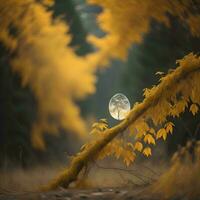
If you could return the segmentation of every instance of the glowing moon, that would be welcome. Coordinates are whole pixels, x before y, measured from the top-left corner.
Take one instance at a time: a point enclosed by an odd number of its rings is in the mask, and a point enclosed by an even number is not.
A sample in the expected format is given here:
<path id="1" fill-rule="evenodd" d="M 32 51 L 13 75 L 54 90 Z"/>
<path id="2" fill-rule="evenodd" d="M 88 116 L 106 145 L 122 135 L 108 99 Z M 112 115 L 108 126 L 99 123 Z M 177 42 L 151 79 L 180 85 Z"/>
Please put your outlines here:
<path id="1" fill-rule="evenodd" d="M 115 94 L 110 100 L 109 105 L 109 111 L 111 115 L 114 119 L 121 120 L 122 120 L 126 117 L 130 110 L 130 103 L 127 97 L 121 93 L 119 93 Z"/>

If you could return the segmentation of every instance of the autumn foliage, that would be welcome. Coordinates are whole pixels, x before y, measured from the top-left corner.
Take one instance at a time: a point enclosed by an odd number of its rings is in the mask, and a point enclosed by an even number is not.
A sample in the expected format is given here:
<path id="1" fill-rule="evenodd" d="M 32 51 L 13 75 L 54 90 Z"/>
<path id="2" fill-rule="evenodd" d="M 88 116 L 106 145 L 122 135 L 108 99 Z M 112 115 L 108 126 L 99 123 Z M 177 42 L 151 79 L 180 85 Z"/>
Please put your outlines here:
<path id="1" fill-rule="evenodd" d="M 135 104 L 127 117 L 119 124 L 114 127 L 102 131 L 99 139 L 91 142 L 83 146 L 83 148 L 72 160 L 68 169 L 60 174 L 46 189 L 54 189 L 59 186 L 68 187 L 71 182 L 77 180 L 80 171 L 87 167 L 87 164 L 93 160 L 107 156 L 113 155 L 117 158 L 122 157 L 124 162 L 128 167 L 135 159 L 135 150 L 142 150 L 141 146 L 146 145 L 142 153 L 147 156 L 151 155 L 151 147 L 148 143 L 154 143 L 154 138 L 158 139 L 162 137 L 165 140 L 167 136 L 172 130 L 173 124 L 166 119 L 171 116 L 178 116 L 183 112 L 184 112 L 190 103 L 194 104 L 197 106 L 200 102 L 199 94 L 200 90 L 200 86 L 199 82 L 200 78 L 200 57 L 190 54 L 178 62 L 179 66 L 168 74 L 161 78 L 160 82 L 157 86 L 153 86 L 145 96 L 143 102 Z M 124 141 L 121 142 L 117 141 L 117 136 L 121 134 L 128 129 L 130 134 L 136 136 L 136 143 L 133 141 L 134 149 L 131 143 Z M 158 129 L 157 125 L 165 128 Z M 140 146 L 140 149 L 137 147 Z"/>
<path id="2" fill-rule="evenodd" d="M 179 117 L 181 113 L 182 113 L 188 109 L 194 115 L 198 112 L 200 101 L 199 93 L 200 91 L 200 86 L 199 81 L 200 75 L 199 71 L 200 63 L 200 58 L 192 54 L 188 54 L 184 59 L 178 61 L 179 66 L 174 70 L 173 70 L 166 75 L 160 78 L 160 83 L 156 86 L 154 86 L 150 89 L 144 89 L 144 97 L 143 103 L 136 103 L 126 120 L 131 120 L 131 115 L 139 109 L 140 109 L 141 105 L 146 105 L 146 102 L 150 101 L 151 106 L 150 106 L 134 121 L 129 122 L 126 127 L 130 140 L 125 141 L 121 139 L 117 138 L 108 144 L 99 154 L 99 158 L 103 158 L 106 156 L 114 155 L 117 159 L 121 156 L 128 167 L 132 161 L 133 162 L 136 156 L 137 152 L 141 152 L 147 157 L 152 154 L 152 147 L 156 144 L 156 140 L 162 139 L 166 141 L 168 134 L 172 134 L 174 125 L 171 121 L 168 121 L 168 118 L 172 117 Z M 106 137 L 107 132 L 102 129 L 102 131 L 93 132 L 100 135 L 101 138 Z M 98 126 L 102 126 L 100 122 Z"/>
<path id="3" fill-rule="evenodd" d="M 175 0 L 146 0 L 142 1 L 132 0 L 87 0 L 89 5 L 98 5 L 104 9 L 97 17 L 99 27 L 106 33 L 104 37 L 99 38 L 92 35 L 88 35 L 88 41 L 98 50 L 85 56 L 78 56 L 73 48 L 69 46 L 72 37 L 69 33 L 69 26 L 59 19 L 53 19 L 48 9 L 54 1 L 43 1 L 29 0 L 25 1 L 11 0 L 4 1 L 0 0 L 0 22 L 1 26 L 0 39 L 13 56 L 11 63 L 13 71 L 19 73 L 22 78 L 22 85 L 28 85 L 34 93 L 38 104 L 38 113 L 37 118 L 32 128 L 32 142 L 35 147 L 45 149 L 43 137 L 44 132 L 58 134 L 60 128 L 82 135 L 87 133 L 86 125 L 75 102 L 95 92 L 96 72 L 99 68 L 106 67 L 112 59 L 126 60 L 128 50 L 132 44 L 142 42 L 143 36 L 149 30 L 152 19 L 164 24 L 169 27 L 169 15 L 177 17 L 182 24 L 187 27 L 193 36 L 200 37 L 200 16 L 192 0 L 181 1 Z M 95 159 L 102 159 L 111 155 L 122 159 L 127 167 L 134 161 L 139 151 L 147 157 L 152 154 L 152 148 L 159 139 L 166 140 L 168 135 L 172 134 L 174 125 L 168 118 L 178 117 L 187 109 L 194 115 L 198 112 L 200 103 L 200 57 L 191 53 L 177 61 L 177 65 L 166 74 L 160 72 L 156 73 L 160 78 L 159 83 L 151 88 L 144 89 L 144 100 L 140 103 L 135 103 L 126 119 L 115 127 L 109 128 L 106 120 L 102 120 L 93 125 L 91 134 L 96 135 L 97 139 L 84 145 L 81 150 L 72 160 L 70 167 L 65 171 L 48 187 L 52 189 L 60 186 L 67 187 L 72 181 L 76 180 L 79 173 L 88 163 Z M 127 140 L 117 137 L 125 131 L 128 136 Z M 11 33 L 10 26 L 17 33 Z"/>

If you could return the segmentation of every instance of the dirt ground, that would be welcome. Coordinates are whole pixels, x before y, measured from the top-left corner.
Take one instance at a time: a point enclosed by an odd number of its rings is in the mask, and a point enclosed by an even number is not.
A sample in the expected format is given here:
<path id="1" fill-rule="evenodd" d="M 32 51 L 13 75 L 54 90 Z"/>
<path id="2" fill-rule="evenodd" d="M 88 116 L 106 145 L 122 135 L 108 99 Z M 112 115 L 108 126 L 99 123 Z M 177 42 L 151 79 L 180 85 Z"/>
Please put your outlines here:
<path id="1" fill-rule="evenodd" d="M 0 200 L 146 200 L 150 199 L 147 195 L 141 194 L 144 189 L 143 187 L 140 188 L 118 188 L 90 189 L 75 189 L 59 190 L 50 192 L 42 193 L 22 193 L 14 194 L 16 193 L 5 194 L 1 194 L 0 196 Z"/>

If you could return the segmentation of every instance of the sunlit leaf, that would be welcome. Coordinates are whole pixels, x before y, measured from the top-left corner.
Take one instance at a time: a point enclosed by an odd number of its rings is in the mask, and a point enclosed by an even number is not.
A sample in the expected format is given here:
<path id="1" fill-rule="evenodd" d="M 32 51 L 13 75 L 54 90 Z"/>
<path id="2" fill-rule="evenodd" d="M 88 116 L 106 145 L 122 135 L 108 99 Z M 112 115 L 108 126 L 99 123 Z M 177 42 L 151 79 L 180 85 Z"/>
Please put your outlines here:
<path id="1" fill-rule="evenodd" d="M 150 144 L 154 144 L 155 146 L 155 140 L 151 134 L 147 134 L 146 136 L 145 134 L 144 141 L 144 142 Z"/>
<path id="2" fill-rule="evenodd" d="M 144 155 L 148 157 L 148 156 L 152 155 L 151 150 L 151 148 L 150 147 L 146 147 L 145 149 L 144 147 L 143 153 Z"/>
<path id="3" fill-rule="evenodd" d="M 199 109 L 197 105 L 198 104 L 192 104 L 190 107 L 190 113 L 191 111 L 194 116 L 198 111 Z"/>
<path id="4" fill-rule="evenodd" d="M 143 144 L 141 142 L 137 141 L 134 146 L 134 150 L 136 150 L 140 152 L 141 152 L 143 148 Z"/>
<path id="5" fill-rule="evenodd" d="M 171 133 L 172 135 L 173 129 L 174 124 L 172 122 L 168 122 L 165 126 L 166 131 L 167 133 Z"/>
<path id="6" fill-rule="evenodd" d="M 127 167 L 134 161 L 136 156 L 134 152 L 128 151 L 125 152 L 124 163 L 125 163 Z"/>
<path id="7" fill-rule="evenodd" d="M 161 138 L 162 136 L 165 141 L 167 137 L 167 133 L 165 129 L 166 128 L 162 128 L 157 132 L 156 139 L 157 139 Z"/>

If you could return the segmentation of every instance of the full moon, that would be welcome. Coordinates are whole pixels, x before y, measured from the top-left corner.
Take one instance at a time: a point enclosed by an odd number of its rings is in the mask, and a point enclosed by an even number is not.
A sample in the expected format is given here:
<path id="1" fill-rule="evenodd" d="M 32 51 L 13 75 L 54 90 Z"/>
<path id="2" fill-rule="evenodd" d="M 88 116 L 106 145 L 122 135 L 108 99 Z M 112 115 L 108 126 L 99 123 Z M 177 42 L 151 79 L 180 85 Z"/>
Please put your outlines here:
<path id="1" fill-rule="evenodd" d="M 126 117 L 130 110 L 130 103 L 128 99 L 125 95 L 121 93 L 118 93 L 116 94 L 110 99 L 109 104 L 109 110 L 110 114 L 114 119 L 118 120 L 122 120 Z"/>

